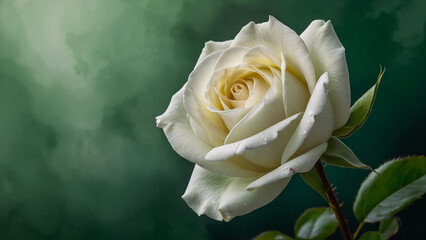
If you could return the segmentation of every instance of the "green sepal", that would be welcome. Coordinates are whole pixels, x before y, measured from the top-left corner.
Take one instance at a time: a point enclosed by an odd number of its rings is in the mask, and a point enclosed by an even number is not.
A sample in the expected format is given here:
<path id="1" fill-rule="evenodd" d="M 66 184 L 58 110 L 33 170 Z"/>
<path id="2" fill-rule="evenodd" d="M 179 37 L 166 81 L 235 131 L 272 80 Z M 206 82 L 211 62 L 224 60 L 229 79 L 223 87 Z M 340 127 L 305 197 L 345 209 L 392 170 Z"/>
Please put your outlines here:
<path id="1" fill-rule="evenodd" d="M 366 180 L 362 183 L 355 200 L 353 210 L 356 217 L 360 222 L 367 222 L 371 223 L 381 221 L 391 217 L 408 206 L 426 192 L 426 157 L 422 156 L 413 156 L 400 159 L 391 160 L 380 167 L 374 172 L 370 173 Z"/>
<path id="2" fill-rule="evenodd" d="M 370 232 L 366 232 L 362 235 L 361 236 L 361 237 L 357 239 L 359 240 L 385 240 L 384 236 L 379 232 L 377 231 L 368 231 Z"/>
<path id="3" fill-rule="evenodd" d="M 316 191 L 328 202 L 329 202 L 329 200 L 327 194 L 327 190 L 323 185 L 320 177 L 317 171 L 316 170 L 315 165 L 311 170 L 307 172 L 301 173 L 300 174 L 305 182 Z"/>
<path id="4" fill-rule="evenodd" d="M 278 231 L 266 231 L 268 232 L 264 232 L 252 239 L 255 240 L 293 240 L 295 239 L 291 237 Z"/>
<path id="5" fill-rule="evenodd" d="M 379 228 L 379 232 L 382 234 L 385 239 L 389 239 L 397 233 L 400 227 L 401 223 L 400 219 L 397 217 L 391 217 L 393 218 L 386 219 L 380 222 Z"/>
<path id="6" fill-rule="evenodd" d="M 334 137 L 330 137 L 327 148 L 323 155 L 321 156 L 321 160 L 328 164 L 342 167 L 353 168 L 358 168 L 372 170 L 370 167 L 362 163 L 356 156 L 349 147 L 348 147 L 342 142 L 338 139 Z"/>
<path id="7" fill-rule="evenodd" d="M 360 128 L 361 128 L 367 119 L 372 109 L 373 104 L 375 100 L 379 84 L 385 71 L 381 66 L 380 71 L 376 83 L 353 104 L 350 110 L 350 115 L 348 120 L 345 125 L 333 131 L 332 135 L 336 137 L 347 137 Z"/>
<path id="8" fill-rule="evenodd" d="M 297 239 L 324 239 L 329 236 L 333 234 L 336 230 L 338 223 L 337 219 L 334 213 L 330 208 L 324 207 L 314 208 L 306 210 L 299 218 L 296 223 L 295 228 L 295 234 Z"/>

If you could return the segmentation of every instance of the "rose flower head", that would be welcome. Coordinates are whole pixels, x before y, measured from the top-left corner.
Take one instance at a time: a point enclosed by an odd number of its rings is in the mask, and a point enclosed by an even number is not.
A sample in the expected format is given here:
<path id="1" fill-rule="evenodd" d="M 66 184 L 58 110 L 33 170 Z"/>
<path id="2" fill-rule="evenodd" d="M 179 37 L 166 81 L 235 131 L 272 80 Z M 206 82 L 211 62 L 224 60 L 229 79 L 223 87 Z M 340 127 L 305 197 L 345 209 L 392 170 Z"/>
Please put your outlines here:
<path id="1" fill-rule="evenodd" d="M 242 28 L 233 40 L 221 42 L 207 42 L 193 70 L 184 86 L 172 98 L 170 104 L 165 113 L 157 117 L 157 126 L 163 129 L 168 140 L 178 155 L 196 164 L 183 198 L 190 207 L 199 215 L 204 214 L 214 219 L 230 221 L 233 217 L 246 214 L 269 203 L 281 193 L 294 174 L 310 171 L 327 147 L 327 143 L 333 131 L 346 123 L 350 114 L 350 87 L 344 48 L 340 42 L 330 21 L 314 20 L 300 36 L 291 29 L 271 16 L 268 22 L 257 24 L 252 22 Z"/>

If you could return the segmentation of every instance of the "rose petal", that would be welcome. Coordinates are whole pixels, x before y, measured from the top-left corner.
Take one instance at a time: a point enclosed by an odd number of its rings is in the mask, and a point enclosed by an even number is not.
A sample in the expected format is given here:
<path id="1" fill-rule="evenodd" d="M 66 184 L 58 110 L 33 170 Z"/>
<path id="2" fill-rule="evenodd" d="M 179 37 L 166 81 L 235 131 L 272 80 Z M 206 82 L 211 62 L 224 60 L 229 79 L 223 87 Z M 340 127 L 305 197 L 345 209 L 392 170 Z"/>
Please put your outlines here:
<path id="1" fill-rule="evenodd" d="M 252 47 L 258 45 L 263 45 L 272 51 L 278 56 L 282 52 L 284 54 L 289 71 L 294 68 L 293 74 L 298 73 L 302 73 L 301 77 L 294 75 L 302 81 L 306 81 L 306 85 L 308 86 L 310 92 L 312 92 L 316 83 L 315 72 L 310 57 L 309 53 L 302 39 L 292 30 L 271 16 L 270 16 L 268 22 L 259 24 L 251 22 L 240 31 L 232 42 L 230 46 L 241 46 Z"/>
<path id="2" fill-rule="evenodd" d="M 335 116 L 335 123 L 334 130 L 344 125 L 347 121 L 350 114 L 350 89 L 349 76 L 345 56 L 345 50 L 338 38 L 334 30 L 330 21 L 326 22 L 319 20 L 315 20 L 308 27 L 301 35 L 301 37 L 305 43 L 311 55 L 311 57 L 315 70 L 316 76 L 320 76 L 325 72 L 329 72 L 329 95 Z"/>
<path id="3" fill-rule="evenodd" d="M 250 110 L 250 112 L 239 122 L 231 130 L 225 140 L 225 144 L 231 143 L 247 138 L 256 134 L 281 121 L 286 118 L 285 113 L 283 100 L 275 83 L 267 92 L 261 102 Z"/>
<path id="4" fill-rule="evenodd" d="M 191 208 L 199 215 L 205 214 L 211 218 L 220 221 L 223 219 L 229 222 L 232 218 L 246 214 L 269 203 L 279 195 L 288 183 L 289 178 L 278 181 L 263 188 L 256 189 L 252 191 L 247 191 L 246 187 L 257 178 L 234 178 L 218 175 L 204 169 L 196 165 L 186 191 L 182 197 Z"/>
<path id="5" fill-rule="evenodd" d="M 211 161 L 224 161 L 229 159 L 234 156 L 240 155 L 248 161 L 265 168 L 274 168 L 280 165 L 282 153 L 292 133 L 297 126 L 303 114 L 298 114 L 284 120 L 255 135 L 240 141 L 239 141 L 214 148 L 206 154 L 206 160 Z"/>
<path id="6" fill-rule="evenodd" d="M 183 94 L 185 86 L 172 97 L 171 102 L 165 113 L 157 117 L 157 126 L 163 128 L 165 135 L 175 151 L 184 158 L 205 168 L 220 174 L 229 176 L 250 177 L 258 175 L 258 172 L 251 171 L 242 167 L 233 161 L 217 162 L 206 161 L 205 156 L 212 148 L 212 147 L 195 135 L 190 125 L 190 123 L 183 105 Z"/>
<path id="7" fill-rule="evenodd" d="M 327 140 L 331 135 L 332 129 L 334 125 L 333 114 L 327 95 L 328 79 L 328 74 L 324 73 L 320 78 L 312 94 L 301 121 L 299 125 L 293 134 L 282 156 L 282 163 L 284 163 L 305 143 L 309 136 L 311 137 L 310 141 L 304 145 L 312 147 L 320 144 L 323 142 L 317 142 L 318 139 L 327 141 Z M 323 122 L 325 121 L 317 122 L 320 114 L 323 118 L 330 117 L 329 122 Z M 314 134 L 310 134 L 313 129 L 315 129 Z M 321 127 L 324 127 L 324 132 L 321 131 Z M 323 135 L 318 136 L 319 132 Z"/>
<path id="8" fill-rule="evenodd" d="M 273 52 L 269 49 L 264 46 L 260 45 L 251 48 L 244 57 L 243 62 L 244 63 L 250 64 L 255 63 L 259 63 L 264 65 L 271 66 L 279 67 L 281 62 Z"/>
<path id="9" fill-rule="evenodd" d="M 240 47 L 231 47 L 224 50 L 221 54 L 216 63 L 214 67 L 216 71 L 217 70 L 224 68 L 232 67 L 242 63 L 243 58 L 247 53 L 250 49 L 251 48 L 243 47 L 238 46 Z"/>
<path id="10" fill-rule="evenodd" d="M 296 173 L 307 172 L 311 170 L 315 163 L 319 160 L 320 156 L 324 153 L 327 147 L 327 143 L 323 143 L 300 155 L 295 158 L 288 161 L 279 167 L 263 176 L 259 178 L 255 181 L 248 185 L 247 190 L 251 191 L 252 190 L 261 187 L 265 187 L 265 185 L 271 184 L 286 178 L 289 178 Z"/>
<path id="11" fill-rule="evenodd" d="M 281 160 L 282 154 L 292 135 L 300 121 L 302 117 L 302 114 L 296 114 L 286 119 L 291 119 L 295 117 L 285 128 L 278 133 L 278 137 L 273 141 L 267 144 L 258 147 L 254 149 L 247 148 L 241 156 L 246 160 L 254 164 L 261 166 L 265 168 L 272 169 L 281 164 Z"/>
<path id="12" fill-rule="evenodd" d="M 223 50 L 230 47 L 232 40 L 227 40 L 229 41 L 220 42 L 210 41 L 206 42 L 201 54 L 197 62 L 197 64 L 201 62 L 205 58 L 212 53 L 218 51 Z"/>
<path id="13" fill-rule="evenodd" d="M 228 131 L 224 123 L 218 114 L 210 112 L 207 108 L 209 104 L 205 96 L 206 90 L 212 75 L 214 71 L 214 67 L 218 58 L 222 55 L 222 51 L 216 51 L 208 56 L 195 67 L 192 73 L 191 73 L 184 89 L 183 103 L 186 111 L 189 115 L 207 134 L 209 138 L 209 143 L 213 146 L 222 145 Z"/>
<path id="14" fill-rule="evenodd" d="M 305 111 L 305 109 L 310 98 L 309 91 L 302 83 L 289 72 L 285 71 L 285 75 L 283 79 L 284 85 L 283 95 L 286 113 L 287 116 L 291 116 L 297 113 Z"/>
<path id="15" fill-rule="evenodd" d="M 249 96 L 246 101 L 245 106 L 254 106 L 262 100 L 268 90 L 269 90 L 270 86 L 267 81 L 260 76 L 257 76 L 253 77 L 253 90 L 251 91 Z"/>
<path id="16" fill-rule="evenodd" d="M 293 155 L 293 157 L 297 156 L 314 147 L 320 144 L 329 140 L 334 129 L 334 114 L 329 97 L 325 105 L 321 113 L 320 113 L 314 117 L 314 124 L 307 136 L 304 142 L 297 151 Z"/>
<path id="17" fill-rule="evenodd" d="M 273 68 L 273 67 L 261 64 L 253 63 L 249 64 L 248 63 L 248 67 L 257 73 L 268 83 L 271 85 L 274 82 L 278 72 L 277 68 Z"/>
<path id="18" fill-rule="evenodd" d="M 232 129 L 246 114 L 250 111 L 251 107 L 243 107 L 227 110 L 223 110 L 223 111 L 213 108 L 210 107 L 209 109 L 210 111 L 218 113 L 222 118 L 226 125 L 228 129 Z"/>

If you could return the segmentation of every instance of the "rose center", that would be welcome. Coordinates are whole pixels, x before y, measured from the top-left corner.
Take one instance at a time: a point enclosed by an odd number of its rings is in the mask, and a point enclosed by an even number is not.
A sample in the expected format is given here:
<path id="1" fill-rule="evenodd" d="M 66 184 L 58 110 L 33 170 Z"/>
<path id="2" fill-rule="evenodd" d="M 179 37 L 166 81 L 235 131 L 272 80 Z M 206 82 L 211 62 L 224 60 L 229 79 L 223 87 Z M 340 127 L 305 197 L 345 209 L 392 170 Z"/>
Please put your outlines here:
<path id="1" fill-rule="evenodd" d="M 249 95 L 249 90 L 245 82 L 241 82 L 243 83 L 237 83 L 232 86 L 230 92 L 231 94 L 230 99 L 236 100 L 238 101 L 242 101 L 247 99 Z"/>
<path id="2" fill-rule="evenodd" d="M 240 113 L 248 111 L 254 106 L 260 102 L 270 87 L 274 77 L 274 73 L 270 67 L 260 64 L 252 63 L 254 64 L 243 64 L 233 67 L 218 70 L 212 77 L 207 95 L 210 101 L 211 109 L 215 109 L 219 111 L 226 111 L 239 108 L 244 108 L 244 110 L 239 110 L 236 112 Z"/>

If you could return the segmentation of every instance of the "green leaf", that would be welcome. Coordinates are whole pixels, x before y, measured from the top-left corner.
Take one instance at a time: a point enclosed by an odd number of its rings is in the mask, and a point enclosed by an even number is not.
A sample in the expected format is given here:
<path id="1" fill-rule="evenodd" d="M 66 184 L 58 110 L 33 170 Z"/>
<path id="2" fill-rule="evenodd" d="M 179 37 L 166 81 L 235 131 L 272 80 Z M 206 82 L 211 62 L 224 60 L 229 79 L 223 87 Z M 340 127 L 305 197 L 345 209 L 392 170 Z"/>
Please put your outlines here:
<path id="1" fill-rule="evenodd" d="M 370 223 L 380 221 L 391 217 L 406 207 L 426 192 L 426 157 L 422 156 L 414 156 L 401 159 L 392 160 L 384 164 L 376 170 L 378 173 L 372 172 L 362 184 L 356 197 L 353 210 L 356 217 L 360 222 L 368 222 Z"/>
<path id="2" fill-rule="evenodd" d="M 295 228 L 295 234 L 298 239 L 324 239 L 331 235 L 335 232 L 338 225 L 338 222 L 333 211 L 325 206 L 320 208 L 314 208 L 306 210 L 299 218 L 296 223 Z"/>
<path id="3" fill-rule="evenodd" d="M 375 85 L 374 85 L 362 96 L 352 105 L 349 118 L 346 124 L 340 128 L 335 130 L 332 135 L 336 137 L 347 137 L 360 128 L 361 128 L 367 119 L 372 109 L 373 104 L 375 99 L 380 82 L 385 70 L 380 67 L 380 71 Z"/>
<path id="4" fill-rule="evenodd" d="M 359 240 L 385 240 L 385 239 L 380 232 L 376 231 L 370 231 L 365 233 L 359 238 L 357 239 Z"/>
<path id="5" fill-rule="evenodd" d="M 323 185 L 320 177 L 314 166 L 310 171 L 303 173 L 300 174 L 306 183 L 310 186 L 316 191 L 328 202 L 327 191 L 327 190 Z"/>
<path id="6" fill-rule="evenodd" d="M 343 167 L 354 168 L 371 169 L 370 167 L 362 163 L 356 156 L 349 147 L 348 147 L 342 142 L 338 139 L 334 137 L 329 139 L 327 148 L 325 152 L 320 159 L 328 164 Z"/>
<path id="7" fill-rule="evenodd" d="M 255 240 L 293 240 L 293 238 L 289 236 L 278 231 L 269 231 L 262 233 L 258 236 L 252 239 Z"/>
<path id="8" fill-rule="evenodd" d="M 392 218 L 386 219 L 380 222 L 379 228 L 379 232 L 382 234 L 385 239 L 389 239 L 397 233 L 401 224 L 400 220 L 398 217 L 394 217 Z"/>

